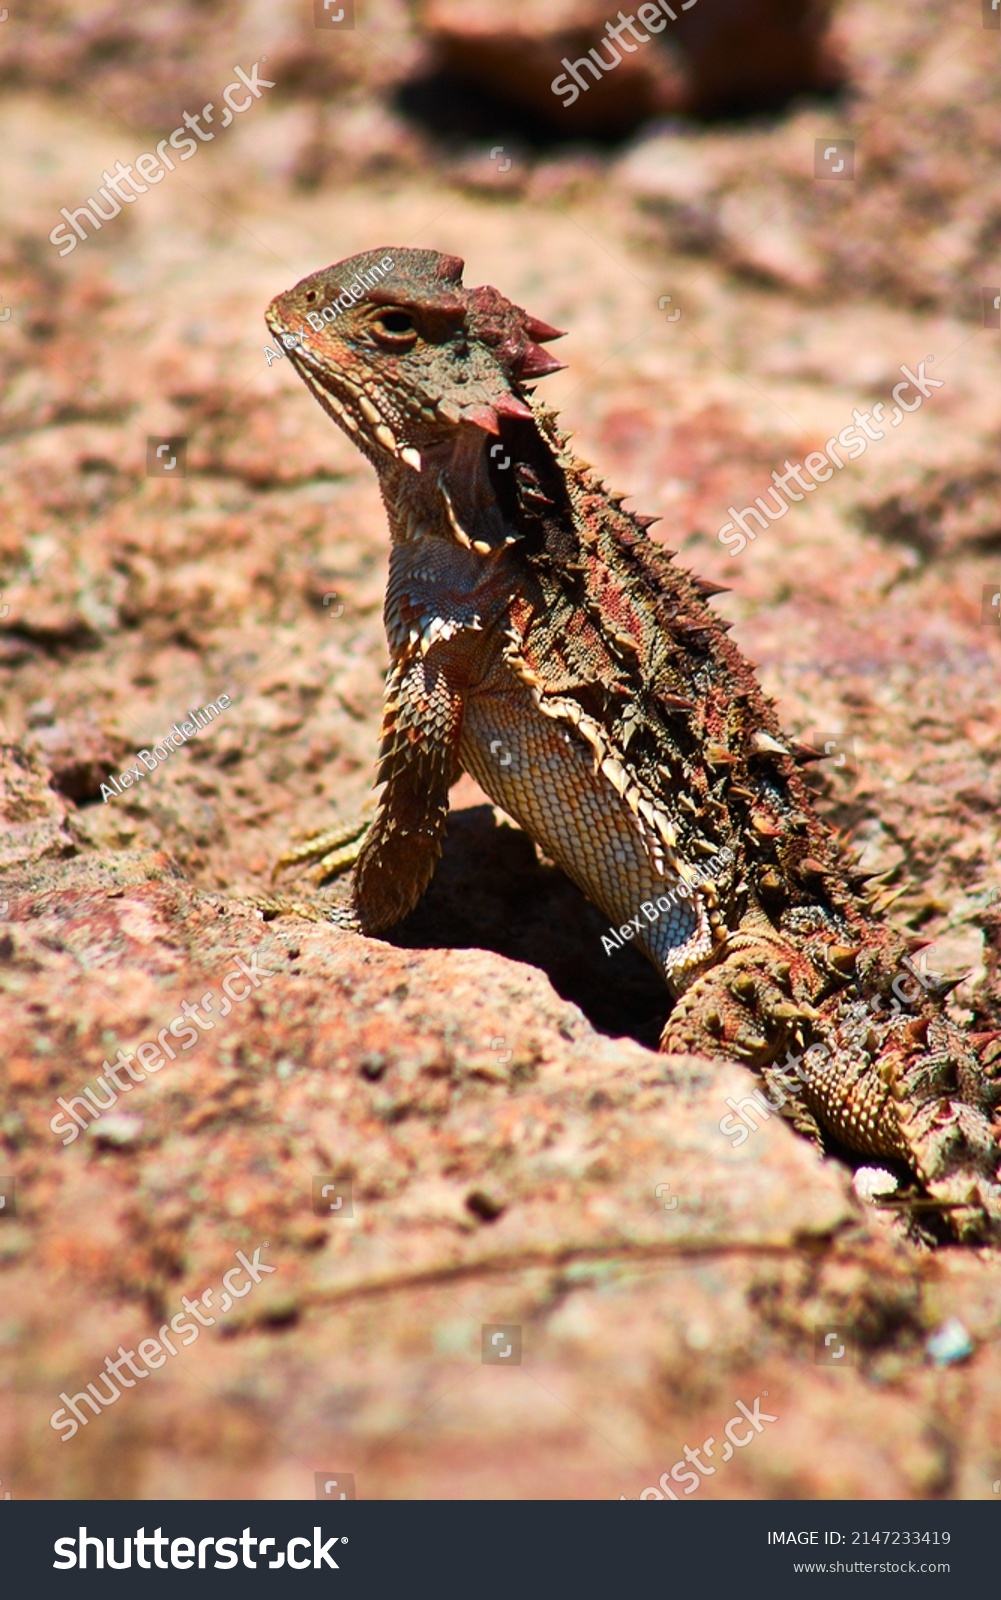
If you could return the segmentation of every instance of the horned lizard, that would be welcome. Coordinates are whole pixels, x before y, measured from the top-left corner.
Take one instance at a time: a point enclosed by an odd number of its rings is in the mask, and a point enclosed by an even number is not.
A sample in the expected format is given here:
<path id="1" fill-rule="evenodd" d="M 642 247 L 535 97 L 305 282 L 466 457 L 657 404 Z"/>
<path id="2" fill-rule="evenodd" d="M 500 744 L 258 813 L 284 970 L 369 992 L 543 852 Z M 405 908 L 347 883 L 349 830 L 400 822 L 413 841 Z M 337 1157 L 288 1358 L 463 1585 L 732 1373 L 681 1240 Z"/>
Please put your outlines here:
<path id="1" fill-rule="evenodd" d="M 771 703 L 708 601 L 719 589 L 684 570 L 646 532 L 653 519 L 633 514 L 568 447 L 568 437 L 529 385 L 562 366 L 542 346 L 560 334 L 489 287 L 463 288 L 461 259 L 427 250 L 389 248 L 356 256 L 306 278 L 271 303 L 266 321 L 315 397 L 376 468 L 392 536 L 385 616 L 390 653 L 374 819 L 318 834 L 282 861 L 319 860 L 322 878 L 356 862 L 351 899 L 357 926 L 368 934 L 393 927 L 419 900 L 439 861 L 450 787 L 464 769 L 653 963 L 674 999 L 660 1048 L 743 1063 L 780 1095 L 796 1127 L 819 1143 L 889 1163 L 960 1238 L 979 1238 L 1001 1229 L 998 1136 L 991 1115 L 1001 1096 L 1001 1047 L 994 1036 L 966 1039 L 942 1009 L 949 985 L 912 964 L 916 946 L 887 925 L 854 865 L 814 808 L 800 769 L 818 753 L 784 736 Z"/>

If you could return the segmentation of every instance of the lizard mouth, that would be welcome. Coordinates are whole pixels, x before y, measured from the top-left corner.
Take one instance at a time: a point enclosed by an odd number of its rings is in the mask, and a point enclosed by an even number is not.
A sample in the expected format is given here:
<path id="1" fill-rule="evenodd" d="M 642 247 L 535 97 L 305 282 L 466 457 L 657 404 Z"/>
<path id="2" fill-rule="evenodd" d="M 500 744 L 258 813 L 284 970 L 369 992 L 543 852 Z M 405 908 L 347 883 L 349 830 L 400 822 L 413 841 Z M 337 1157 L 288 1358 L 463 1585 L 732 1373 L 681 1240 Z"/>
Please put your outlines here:
<path id="1" fill-rule="evenodd" d="M 283 315 L 271 306 L 265 314 L 266 324 L 282 351 L 331 417 L 358 445 L 367 445 L 373 455 L 388 454 L 418 472 L 423 468 L 420 452 L 413 446 L 401 443 L 369 393 L 332 364 L 329 357 L 323 358 L 309 349 L 310 332 L 289 327 Z"/>

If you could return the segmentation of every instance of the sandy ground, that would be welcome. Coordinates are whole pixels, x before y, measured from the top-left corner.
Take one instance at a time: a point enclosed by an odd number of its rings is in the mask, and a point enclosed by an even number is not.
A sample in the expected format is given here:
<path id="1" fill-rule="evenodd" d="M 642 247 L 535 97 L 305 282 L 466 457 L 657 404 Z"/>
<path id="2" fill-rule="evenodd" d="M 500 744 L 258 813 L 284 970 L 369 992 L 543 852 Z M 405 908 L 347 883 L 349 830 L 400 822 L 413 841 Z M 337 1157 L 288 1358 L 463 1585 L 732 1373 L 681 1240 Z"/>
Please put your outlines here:
<path id="1" fill-rule="evenodd" d="M 302 1497 L 348 1473 L 358 1497 L 634 1498 L 745 1406 L 774 1417 L 698 1481 L 694 1497 L 992 1498 L 1001 1472 L 1001 1273 L 990 1251 L 919 1251 L 853 1196 L 847 1167 L 819 1156 L 773 1115 L 735 1149 L 718 1122 L 754 1085 L 743 1071 L 653 1053 L 667 1000 L 633 953 L 604 956 L 601 918 L 463 778 L 441 870 L 423 906 L 388 940 L 366 940 L 299 917 L 267 921 L 251 906 L 290 836 L 358 808 L 371 783 L 386 655 L 380 616 L 388 540 L 373 475 L 288 370 L 265 359 L 264 305 L 305 273 L 374 245 L 429 246 L 465 257 L 467 273 L 569 331 L 545 391 L 592 460 L 687 563 L 733 591 L 718 601 L 792 732 L 835 744 L 817 779 L 818 804 L 905 891 L 891 915 L 933 940 L 933 965 L 971 973 L 950 1004 L 972 1026 L 999 1024 L 1000 629 L 988 606 L 1001 581 L 999 330 L 983 327 L 982 290 L 1001 279 L 997 163 L 1000 38 L 958 4 L 918 6 L 896 21 L 859 2 L 837 21 L 854 88 L 840 105 L 802 100 L 771 121 L 647 128 L 619 148 L 510 146 L 510 168 L 477 143 L 442 148 L 392 110 L 392 90 L 421 58 L 421 36 L 389 5 L 349 36 L 314 31 L 283 6 L 73 25 L 71 10 L 6 23 L 0 281 L 4 440 L 0 446 L 0 668 L 2 687 L 0 1242 L 0 1478 L 15 1497 Z M 62 259 L 47 234 L 118 159 L 133 161 L 264 55 L 276 85 L 174 173 Z M 942 387 L 736 556 L 716 536 L 730 514 L 881 399 L 921 361 Z M 211 1287 L 207 1322 L 238 1251 L 274 1269 L 71 1437 L 49 1419 L 123 1347 L 134 1350 Z M 50 1122 L 118 1052 L 154 1040 L 177 1019 L 173 1054 L 64 1147 Z M 101 789 L 178 721 L 223 693 L 231 705 L 181 752 L 107 803 Z M 855 180 L 814 180 L 815 141 L 855 139 Z M 939 1369 L 925 1344 L 950 1316 L 963 1322 L 973 1353 Z M 147 475 L 148 440 L 186 440 L 178 476 Z M 238 956 L 259 979 L 223 1000 Z M 185 1047 L 182 1008 L 207 999 Z"/>

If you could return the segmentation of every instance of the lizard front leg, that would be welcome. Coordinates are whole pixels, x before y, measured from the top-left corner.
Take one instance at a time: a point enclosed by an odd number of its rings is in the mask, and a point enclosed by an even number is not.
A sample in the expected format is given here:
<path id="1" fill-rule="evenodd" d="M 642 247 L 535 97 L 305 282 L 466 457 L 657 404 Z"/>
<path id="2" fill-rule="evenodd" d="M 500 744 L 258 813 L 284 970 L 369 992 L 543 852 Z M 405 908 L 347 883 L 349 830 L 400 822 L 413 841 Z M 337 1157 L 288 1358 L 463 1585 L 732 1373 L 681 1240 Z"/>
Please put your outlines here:
<path id="1" fill-rule="evenodd" d="M 395 662 L 387 679 L 378 780 L 384 787 L 358 859 L 352 891 L 353 907 L 361 931 L 374 934 L 396 924 L 415 906 L 428 885 L 440 857 L 450 787 L 460 773 L 458 747 L 463 715 L 462 675 L 448 646 L 442 642 L 421 650 L 417 644 Z"/>
<path id="2" fill-rule="evenodd" d="M 316 883 L 323 883 L 345 871 L 355 864 L 364 845 L 365 837 L 372 824 L 373 817 L 366 811 L 359 815 L 344 819 L 328 827 L 312 832 L 278 858 L 272 871 L 272 879 L 285 868 L 308 863 L 317 863 Z M 368 804 L 370 810 L 374 808 L 374 797 Z"/>

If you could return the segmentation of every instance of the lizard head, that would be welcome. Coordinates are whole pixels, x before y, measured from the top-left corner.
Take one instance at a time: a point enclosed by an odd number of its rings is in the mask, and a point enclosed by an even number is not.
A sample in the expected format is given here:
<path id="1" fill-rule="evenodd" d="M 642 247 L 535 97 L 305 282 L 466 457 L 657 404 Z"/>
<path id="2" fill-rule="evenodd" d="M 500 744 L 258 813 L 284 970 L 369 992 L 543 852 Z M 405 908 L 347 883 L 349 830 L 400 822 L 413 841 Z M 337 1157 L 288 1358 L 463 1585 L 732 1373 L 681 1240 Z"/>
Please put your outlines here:
<path id="1" fill-rule="evenodd" d="M 462 287 L 463 260 L 432 251 L 389 247 L 356 255 L 308 277 L 273 300 L 266 313 L 267 326 L 322 405 L 378 468 L 396 461 L 420 472 L 425 453 L 454 442 L 457 430 L 470 427 L 499 435 L 501 416 L 533 419 L 522 385 L 563 367 L 540 344 L 561 335 L 488 286 L 472 289 Z"/>

